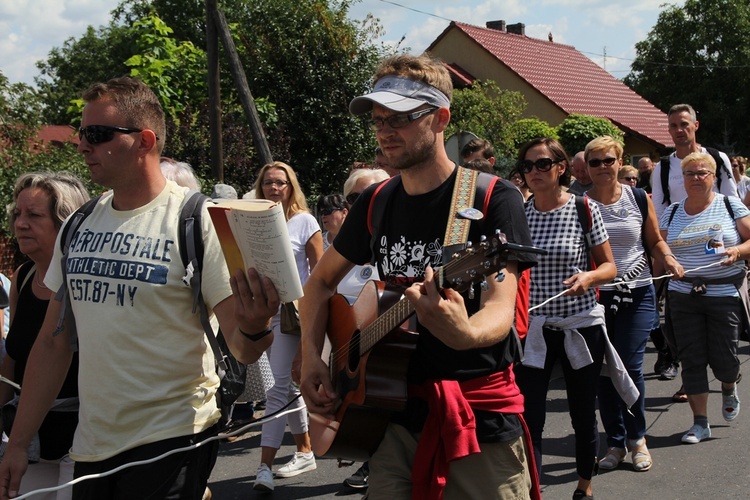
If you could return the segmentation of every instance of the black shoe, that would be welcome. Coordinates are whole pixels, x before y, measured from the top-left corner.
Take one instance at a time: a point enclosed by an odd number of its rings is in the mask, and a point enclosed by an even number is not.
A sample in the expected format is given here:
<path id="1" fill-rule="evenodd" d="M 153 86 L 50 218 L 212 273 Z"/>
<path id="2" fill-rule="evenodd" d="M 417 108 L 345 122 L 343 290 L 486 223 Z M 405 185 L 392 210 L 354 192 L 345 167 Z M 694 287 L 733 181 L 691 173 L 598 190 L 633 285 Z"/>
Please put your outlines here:
<path id="1" fill-rule="evenodd" d="M 666 353 L 658 352 L 656 361 L 654 365 L 654 374 L 661 374 L 661 372 L 667 368 L 669 364 L 671 364 L 670 360 L 668 360 L 669 355 Z"/>
<path id="2" fill-rule="evenodd" d="M 660 377 L 661 380 L 674 380 L 678 373 L 678 366 L 674 364 L 671 364 L 661 372 Z"/>
<path id="3" fill-rule="evenodd" d="M 576 489 L 573 494 L 572 499 L 575 500 L 592 500 L 595 498 L 592 496 L 588 496 L 585 491 L 578 489 Z"/>
<path id="4" fill-rule="evenodd" d="M 362 489 L 368 487 L 369 472 L 369 467 L 368 462 L 365 462 L 353 475 L 348 478 L 344 480 L 344 484 L 349 487 L 357 489 Z"/>

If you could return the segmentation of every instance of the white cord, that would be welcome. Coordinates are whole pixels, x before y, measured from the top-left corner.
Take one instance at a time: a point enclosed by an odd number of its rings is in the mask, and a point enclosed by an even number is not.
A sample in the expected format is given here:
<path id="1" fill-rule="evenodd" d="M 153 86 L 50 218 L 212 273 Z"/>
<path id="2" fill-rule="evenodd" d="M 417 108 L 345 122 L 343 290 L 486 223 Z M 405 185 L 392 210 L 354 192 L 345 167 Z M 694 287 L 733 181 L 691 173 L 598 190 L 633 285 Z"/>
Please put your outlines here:
<path id="1" fill-rule="evenodd" d="M 6 378 L 7 377 L 0 376 L 0 382 L 3 382 L 19 390 L 20 392 L 21 387 L 20 385 L 11 380 Z"/>
<path id="2" fill-rule="evenodd" d="M 298 411 L 306 410 L 304 403 L 301 407 L 287 410 L 252 422 L 236 430 L 229 433 L 220 433 L 205 440 L 188 446 L 171 450 L 153 458 L 149 459 L 126 463 L 114 469 L 97 474 L 92 474 L 80 477 L 63 484 L 55 486 L 31 491 L 15 498 L 15 500 L 22 500 L 38 494 L 54 492 L 86 480 L 101 478 L 114 474 L 120 471 L 131 467 L 149 464 L 175 454 L 196 449 L 212 441 L 235 436 L 244 432 L 251 428 L 256 427 L 290 413 Z"/>
<path id="3" fill-rule="evenodd" d="M 674 275 L 670 273 L 661 276 L 648 278 L 638 279 L 626 282 L 619 282 L 619 284 L 634 285 L 638 283 L 653 283 L 654 280 L 671 277 Z M 529 312 L 541 307 L 554 300 L 564 295 L 567 291 L 567 290 L 549 298 L 537 305 L 529 308 Z M 720 264 L 726 261 L 721 261 L 684 271 L 685 274 L 712 267 Z M 614 281 L 607 283 L 614 283 Z"/>

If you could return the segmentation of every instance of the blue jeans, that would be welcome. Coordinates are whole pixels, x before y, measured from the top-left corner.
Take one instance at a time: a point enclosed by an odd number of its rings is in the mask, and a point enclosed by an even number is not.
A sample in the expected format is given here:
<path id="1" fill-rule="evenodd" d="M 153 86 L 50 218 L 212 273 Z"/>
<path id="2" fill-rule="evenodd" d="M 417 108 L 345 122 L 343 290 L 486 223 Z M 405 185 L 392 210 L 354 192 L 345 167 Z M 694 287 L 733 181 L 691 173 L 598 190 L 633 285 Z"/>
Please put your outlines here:
<path id="1" fill-rule="evenodd" d="M 579 328 L 579 333 L 583 336 L 593 359 L 593 363 L 577 370 L 573 369 L 566 355 L 564 347 L 564 335 L 562 331 L 544 328 L 543 333 L 547 349 L 544 369 L 530 368 L 519 364 L 514 367 L 517 383 L 525 399 L 524 418 L 529 428 L 538 472 L 541 478 L 542 448 L 542 436 L 546 419 L 546 405 L 548 388 L 553 367 L 556 361 L 560 359 L 564 376 L 570 416 L 575 435 L 576 468 L 578 475 L 584 479 L 590 480 L 594 471 L 599 444 L 598 426 L 596 416 L 596 392 L 604 355 L 604 332 L 601 326 Z"/>
<path id="2" fill-rule="evenodd" d="M 639 398 L 631 408 L 631 413 L 616 391 L 609 377 L 599 377 L 599 392 L 598 390 L 600 415 L 607 437 L 607 446 L 625 448 L 626 439 L 637 440 L 644 436 L 646 432 L 645 405 L 645 386 L 642 368 L 646 344 L 653 325 L 655 306 L 655 295 L 652 285 L 632 289 L 633 303 L 625 309 L 621 306 L 616 316 L 607 314 L 607 332 L 612 343 L 640 394 Z M 600 290 L 600 302 L 608 309 L 613 297 L 613 292 Z"/>

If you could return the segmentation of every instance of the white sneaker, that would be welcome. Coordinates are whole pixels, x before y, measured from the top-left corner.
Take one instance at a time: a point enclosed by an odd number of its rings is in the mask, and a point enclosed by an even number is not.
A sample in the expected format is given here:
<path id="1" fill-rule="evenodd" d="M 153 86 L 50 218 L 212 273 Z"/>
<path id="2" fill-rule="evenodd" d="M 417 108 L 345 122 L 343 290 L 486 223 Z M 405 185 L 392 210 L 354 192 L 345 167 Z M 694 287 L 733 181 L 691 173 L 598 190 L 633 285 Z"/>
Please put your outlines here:
<path id="1" fill-rule="evenodd" d="M 734 420 L 739 414 L 740 410 L 740 401 L 737 395 L 736 385 L 732 393 L 728 395 L 722 395 L 722 404 L 723 402 L 722 411 L 723 417 L 725 421 L 730 422 Z"/>
<path id="2" fill-rule="evenodd" d="M 317 466 L 315 460 L 314 456 L 311 452 L 308 456 L 301 452 L 295 452 L 295 453 L 291 460 L 286 464 L 278 469 L 275 473 L 276 477 L 283 478 L 292 477 L 310 471 L 315 470 Z"/>
<path id="3" fill-rule="evenodd" d="M 691 444 L 697 444 L 703 440 L 711 437 L 711 433 L 710 426 L 705 427 L 705 428 L 700 425 L 695 424 L 683 435 L 681 439 L 682 443 Z"/>
<path id="4" fill-rule="evenodd" d="M 261 464 L 258 468 L 256 472 L 256 478 L 254 482 L 253 489 L 256 490 L 268 492 L 272 492 L 274 489 L 273 474 L 266 464 Z"/>

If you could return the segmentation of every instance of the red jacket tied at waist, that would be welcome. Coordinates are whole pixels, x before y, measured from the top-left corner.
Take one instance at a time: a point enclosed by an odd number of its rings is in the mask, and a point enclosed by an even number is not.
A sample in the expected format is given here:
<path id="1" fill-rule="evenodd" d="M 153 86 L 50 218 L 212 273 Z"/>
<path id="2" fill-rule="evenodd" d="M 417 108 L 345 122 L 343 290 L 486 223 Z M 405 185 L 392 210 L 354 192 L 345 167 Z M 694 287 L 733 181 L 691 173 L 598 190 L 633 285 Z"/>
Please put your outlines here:
<path id="1" fill-rule="evenodd" d="M 462 382 L 447 380 L 430 380 L 419 386 L 409 386 L 409 396 L 425 399 L 429 405 L 429 413 L 419 440 L 412 469 L 412 499 L 442 499 L 448 476 L 450 462 L 481 451 L 476 435 L 476 423 L 473 409 L 502 413 L 522 415 L 524 399 L 515 382 L 515 377 L 512 368 L 494 374 Z M 532 498 L 541 498 L 531 452 L 529 468 L 532 475 Z M 524 422 L 524 429 L 529 451 L 531 442 Z"/>

